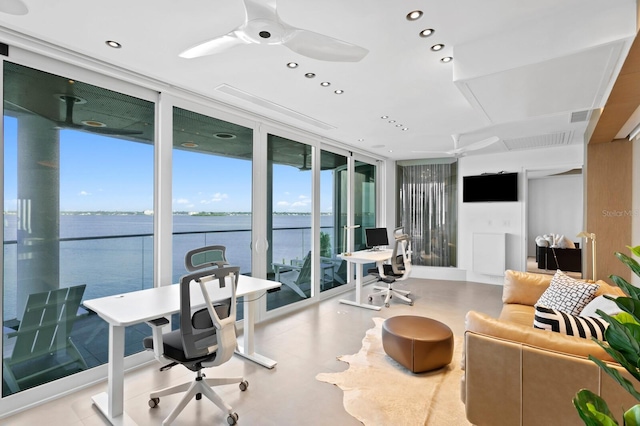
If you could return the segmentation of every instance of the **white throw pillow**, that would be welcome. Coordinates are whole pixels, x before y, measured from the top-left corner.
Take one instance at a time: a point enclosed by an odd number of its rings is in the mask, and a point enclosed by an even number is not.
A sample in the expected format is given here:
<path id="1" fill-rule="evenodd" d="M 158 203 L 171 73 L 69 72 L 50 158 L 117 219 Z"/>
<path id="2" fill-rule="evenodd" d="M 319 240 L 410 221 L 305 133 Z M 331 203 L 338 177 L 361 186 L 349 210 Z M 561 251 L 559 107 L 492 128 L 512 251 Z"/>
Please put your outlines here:
<path id="1" fill-rule="evenodd" d="M 541 236 L 539 236 L 535 238 L 536 245 L 542 247 L 547 247 L 549 246 L 549 242 L 543 237 Z"/>
<path id="2" fill-rule="evenodd" d="M 559 248 L 570 249 L 575 249 L 575 243 L 566 237 L 567 236 L 562 235 L 559 239 L 558 246 Z"/>
<path id="3" fill-rule="evenodd" d="M 604 297 L 604 295 L 596 297 L 590 302 L 586 305 L 580 313 L 580 316 L 587 317 L 600 317 L 596 312 L 596 310 L 600 310 L 605 313 L 611 316 L 616 315 L 622 311 L 615 302 Z M 608 295 L 616 298 L 618 295 Z"/>
<path id="4" fill-rule="evenodd" d="M 558 310 L 573 315 L 579 315 L 585 306 L 595 298 L 595 294 L 600 285 L 594 284 L 579 280 L 574 279 L 568 276 L 558 269 L 548 287 L 538 300 L 535 305 Z"/>

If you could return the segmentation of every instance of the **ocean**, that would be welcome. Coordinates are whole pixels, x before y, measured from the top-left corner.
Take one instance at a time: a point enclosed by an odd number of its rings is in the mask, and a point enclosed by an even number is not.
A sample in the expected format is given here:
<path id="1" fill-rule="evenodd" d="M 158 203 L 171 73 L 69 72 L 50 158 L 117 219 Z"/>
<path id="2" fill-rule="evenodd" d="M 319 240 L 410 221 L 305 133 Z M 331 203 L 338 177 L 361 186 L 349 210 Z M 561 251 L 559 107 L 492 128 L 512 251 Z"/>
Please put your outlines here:
<path id="1" fill-rule="evenodd" d="M 87 284 L 84 299 L 99 297 L 153 287 L 153 216 L 137 214 L 64 214 L 60 216 L 60 287 Z M 242 274 L 251 274 L 251 215 L 244 214 L 217 216 L 174 215 L 173 260 L 173 282 L 177 282 L 186 271 L 184 267 L 184 254 L 191 249 L 207 245 L 217 244 L 227 246 L 227 258 L 232 264 L 240 266 Z M 303 259 L 311 248 L 311 215 L 273 215 L 273 234 L 272 243 L 273 261 L 287 263 L 295 259 Z M 3 316 L 5 320 L 16 317 L 17 267 L 17 217 L 6 213 L 4 224 L 4 307 Z M 333 248 L 333 216 L 324 214 L 321 218 L 322 231 L 330 235 Z"/>

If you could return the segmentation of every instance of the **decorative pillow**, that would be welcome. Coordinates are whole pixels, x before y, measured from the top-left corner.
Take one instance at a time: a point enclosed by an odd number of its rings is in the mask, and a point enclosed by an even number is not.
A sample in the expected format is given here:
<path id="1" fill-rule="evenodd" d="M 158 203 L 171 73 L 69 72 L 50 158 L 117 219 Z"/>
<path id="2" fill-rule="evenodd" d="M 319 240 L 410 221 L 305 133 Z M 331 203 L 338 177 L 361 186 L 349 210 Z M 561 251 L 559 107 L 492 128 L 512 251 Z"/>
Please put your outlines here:
<path id="1" fill-rule="evenodd" d="M 548 330 L 582 338 L 589 338 L 594 337 L 599 340 L 605 341 L 604 333 L 609 324 L 601 317 L 587 317 L 571 315 L 557 310 L 540 306 L 536 306 L 533 328 Z"/>
<path id="2" fill-rule="evenodd" d="M 587 304 L 595 298 L 595 294 L 600 285 L 594 284 L 579 280 L 574 279 L 568 276 L 558 269 L 548 287 L 536 303 L 535 306 L 543 306 L 548 308 L 555 309 L 573 315 L 578 315 Z"/>
<path id="3" fill-rule="evenodd" d="M 622 311 L 615 302 L 604 297 L 604 294 L 596 297 L 590 302 L 586 305 L 580 313 L 580 316 L 587 317 L 601 317 L 596 312 L 596 310 L 600 310 L 605 313 L 611 316 L 618 314 Z M 617 295 L 611 294 L 607 295 L 615 298 L 620 297 Z"/>
<path id="4" fill-rule="evenodd" d="M 548 247 L 549 245 L 549 241 L 548 241 L 541 236 L 537 236 L 535 239 L 537 246 L 544 247 Z"/>
<path id="5" fill-rule="evenodd" d="M 570 249 L 574 249 L 576 248 L 575 243 L 565 236 L 561 235 L 559 239 L 557 244 L 559 248 Z"/>

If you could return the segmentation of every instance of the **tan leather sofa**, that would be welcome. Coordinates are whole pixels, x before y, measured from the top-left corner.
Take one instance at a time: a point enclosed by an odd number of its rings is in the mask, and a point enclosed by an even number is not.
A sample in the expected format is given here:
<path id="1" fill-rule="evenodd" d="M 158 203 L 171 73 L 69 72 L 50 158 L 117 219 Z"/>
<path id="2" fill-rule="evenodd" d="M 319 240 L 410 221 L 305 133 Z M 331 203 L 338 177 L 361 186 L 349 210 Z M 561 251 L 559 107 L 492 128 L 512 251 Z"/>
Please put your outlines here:
<path id="1" fill-rule="evenodd" d="M 578 389 L 587 388 L 599 394 L 606 400 L 617 418 L 621 419 L 622 407 L 628 408 L 637 402 L 586 356 L 590 354 L 609 361 L 626 377 L 631 377 L 619 364 L 613 362 L 606 352 L 591 340 L 533 328 L 534 305 L 551 281 L 552 275 L 535 274 L 507 270 L 505 274 L 503 294 L 503 309 L 498 319 L 482 313 L 470 311 L 466 318 L 464 369 L 461 392 L 468 421 L 475 425 L 507 426 L 524 425 L 584 425 L 571 402 Z M 623 294 L 620 289 L 598 280 L 600 285 L 597 294 Z"/>

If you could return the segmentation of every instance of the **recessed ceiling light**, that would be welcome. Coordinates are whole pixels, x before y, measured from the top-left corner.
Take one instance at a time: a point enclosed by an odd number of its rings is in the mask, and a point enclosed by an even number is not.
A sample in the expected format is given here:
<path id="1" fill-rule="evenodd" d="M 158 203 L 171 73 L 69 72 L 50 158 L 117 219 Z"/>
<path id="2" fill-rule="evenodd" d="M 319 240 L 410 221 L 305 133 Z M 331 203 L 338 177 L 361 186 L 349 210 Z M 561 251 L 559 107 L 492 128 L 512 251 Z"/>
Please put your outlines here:
<path id="1" fill-rule="evenodd" d="M 406 19 L 410 21 L 414 21 L 422 17 L 423 13 L 422 11 L 418 10 L 414 10 L 406 15 Z"/>
<path id="2" fill-rule="evenodd" d="M 324 87 L 326 87 L 330 86 L 331 83 L 329 82 L 324 81 L 326 82 L 321 82 L 320 85 Z"/>
<path id="3" fill-rule="evenodd" d="M 83 124 L 90 127 L 106 127 L 106 124 L 104 123 L 92 120 L 83 120 L 82 123 Z"/>
<path id="4" fill-rule="evenodd" d="M 236 135 L 234 134 L 222 132 L 218 132 L 220 133 L 214 133 L 213 135 L 215 138 L 228 140 L 229 139 L 235 139 L 236 137 Z"/>
<path id="5" fill-rule="evenodd" d="M 297 68 L 298 66 L 298 64 L 294 62 L 289 62 L 288 64 L 287 62 L 287 67 L 293 69 L 293 68 Z"/>
<path id="6" fill-rule="evenodd" d="M 446 63 L 451 62 L 453 59 L 453 57 L 447 56 L 449 57 L 444 57 L 440 59 L 441 62 Z"/>
<path id="7" fill-rule="evenodd" d="M 401 127 L 404 125 L 400 124 L 396 124 L 396 127 Z"/>
<path id="8" fill-rule="evenodd" d="M 435 31 L 436 30 L 432 29 L 428 28 L 430 29 L 425 29 L 420 32 L 419 35 L 422 37 L 428 37 L 432 35 Z"/>
<path id="9" fill-rule="evenodd" d="M 193 142 L 185 142 L 181 144 L 181 146 L 189 148 L 193 148 L 198 147 L 198 144 L 197 144 Z"/>
<path id="10" fill-rule="evenodd" d="M 362 142 L 366 139 L 361 138 L 357 140 L 359 141 L 357 142 Z"/>
<path id="11" fill-rule="evenodd" d="M 409 130 L 409 129 L 405 127 L 406 128 L 402 128 L 402 131 L 406 131 Z"/>
<path id="12" fill-rule="evenodd" d="M 380 117 L 382 118 L 380 119 L 387 119 L 390 117 L 386 115 L 384 115 Z"/>
<path id="13" fill-rule="evenodd" d="M 432 51 L 437 51 L 441 50 L 445 47 L 444 44 L 436 44 L 430 47 Z"/>
<path id="14" fill-rule="evenodd" d="M 389 123 L 394 123 L 397 121 L 395 120 L 389 120 Z"/>
<path id="15" fill-rule="evenodd" d="M 107 40 L 105 43 L 110 47 L 115 48 L 121 48 L 121 44 L 119 42 L 111 40 Z"/>
<path id="16" fill-rule="evenodd" d="M 308 72 L 310 73 L 306 73 L 305 76 L 305 77 L 309 78 L 313 78 L 317 75 L 314 73 Z"/>
<path id="17" fill-rule="evenodd" d="M 336 94 L 343 94 L 344 92 L 343 90 L 339 89 L 338 89 L 333 92 Z"/>

